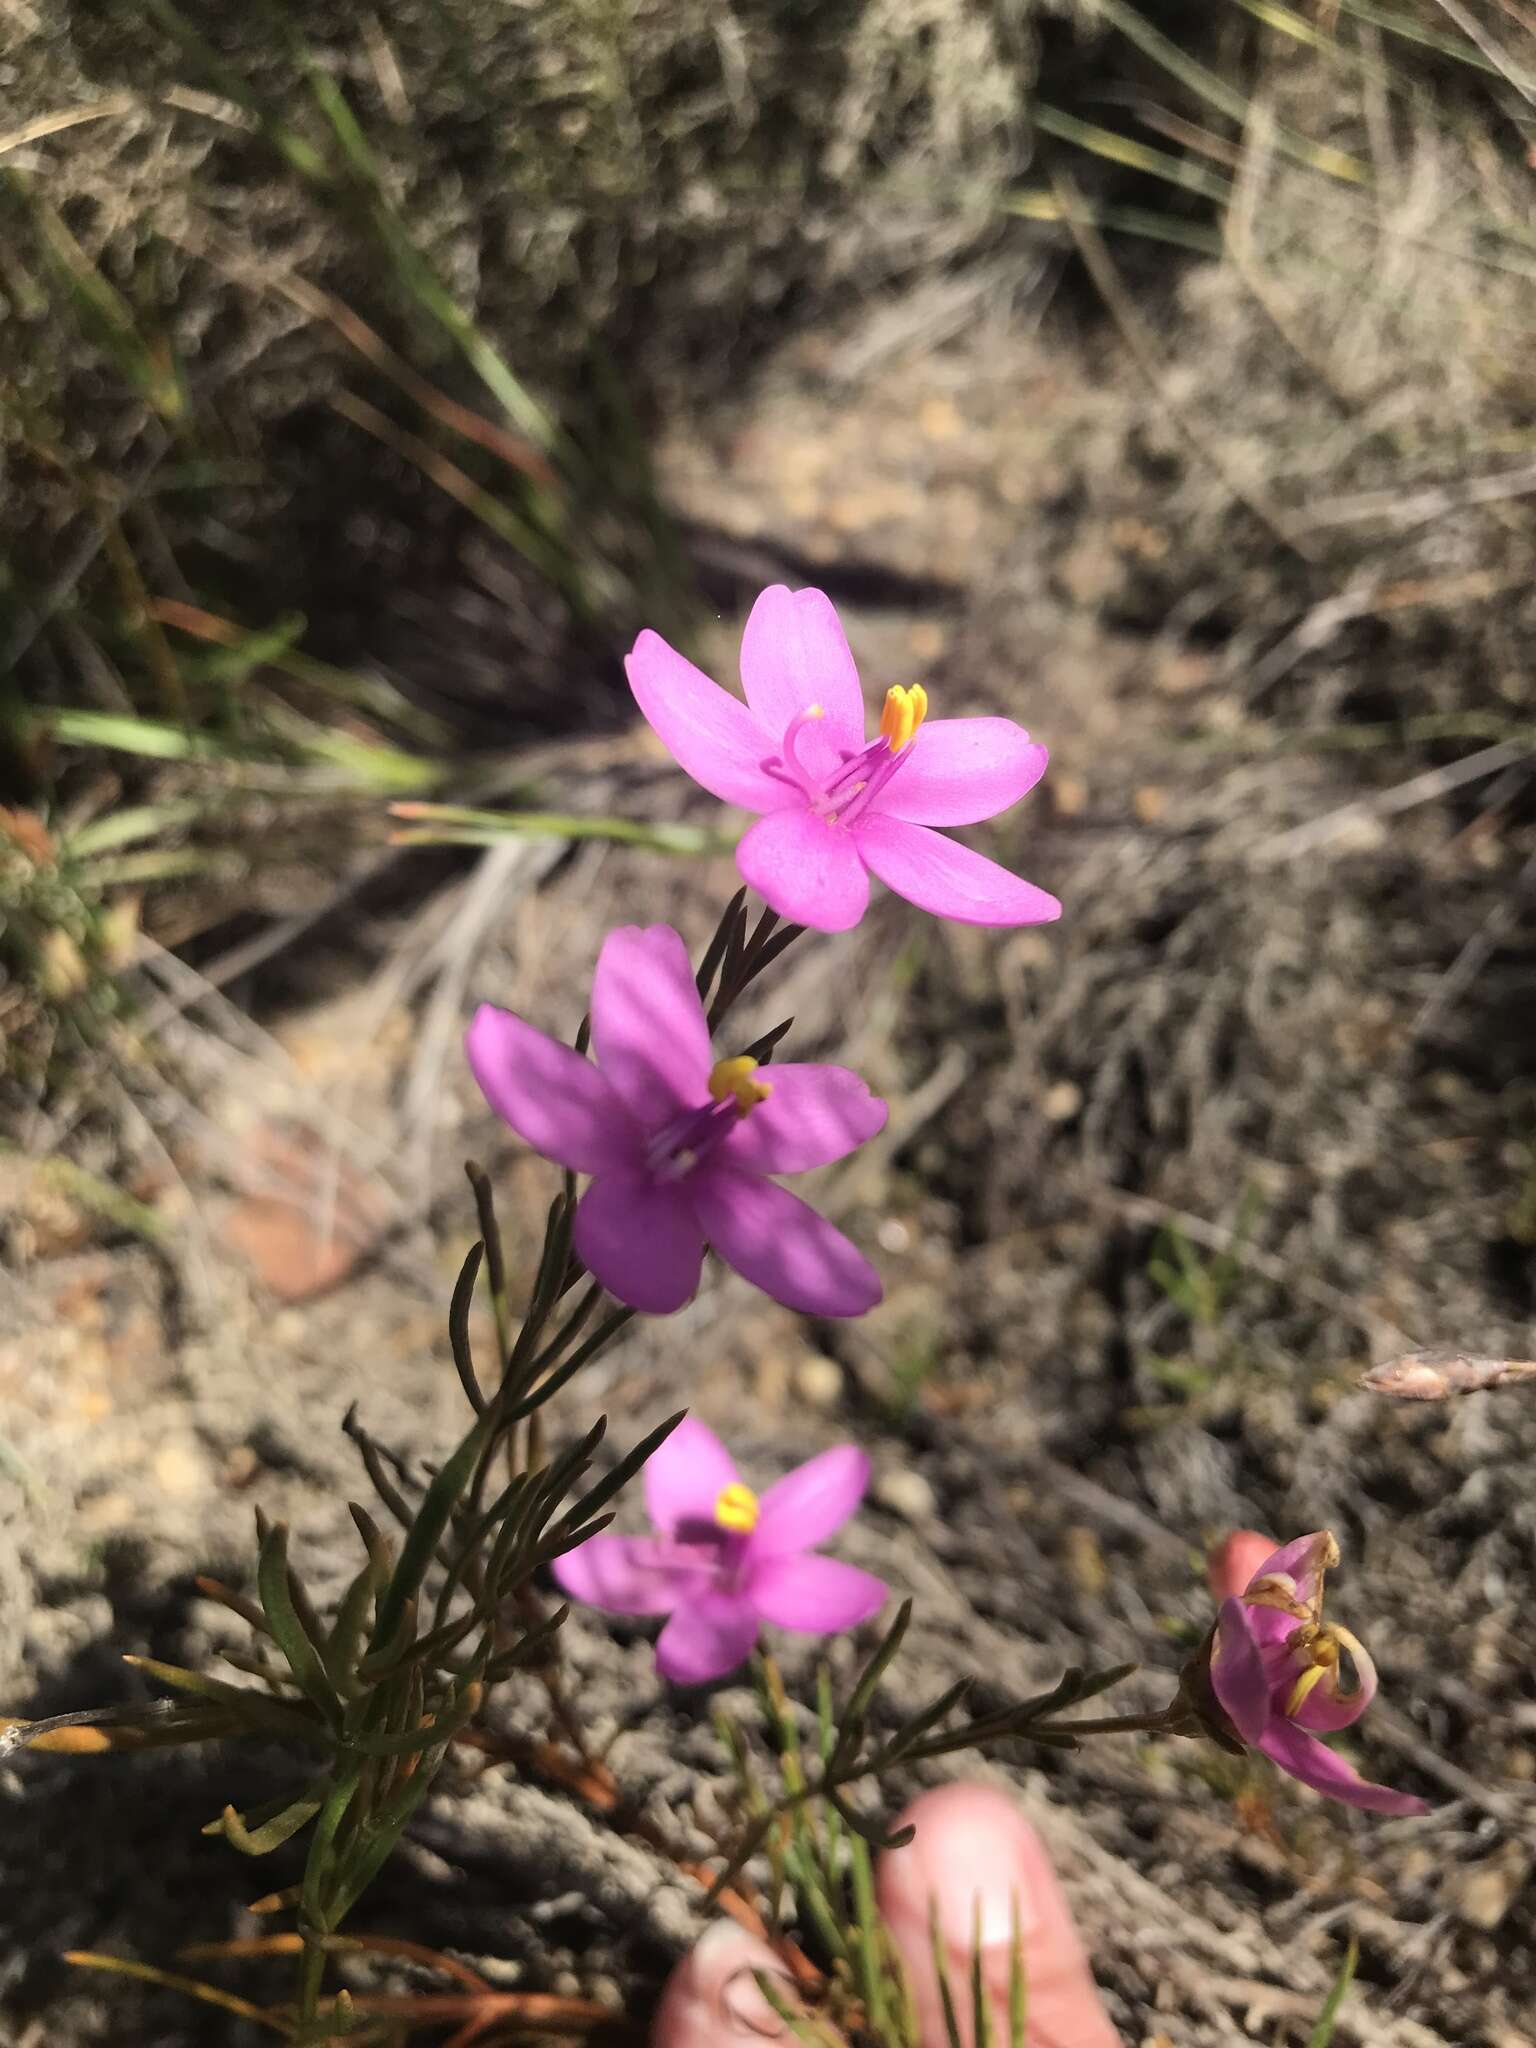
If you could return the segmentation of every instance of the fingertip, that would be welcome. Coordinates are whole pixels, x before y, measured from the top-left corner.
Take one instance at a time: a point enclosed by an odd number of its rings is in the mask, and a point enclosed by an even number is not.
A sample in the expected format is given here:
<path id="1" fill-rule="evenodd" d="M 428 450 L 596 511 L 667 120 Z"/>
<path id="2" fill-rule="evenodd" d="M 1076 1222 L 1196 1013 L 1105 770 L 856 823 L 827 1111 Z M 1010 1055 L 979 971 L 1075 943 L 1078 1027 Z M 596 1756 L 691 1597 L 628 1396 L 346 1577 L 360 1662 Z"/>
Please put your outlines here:
<path id="1" fill-rule="evenodd" d="M 714 1922 L 670 1973 L 651 2028 L 651 2048 L 724 2048 L 724 2044 L 766 2043 L 782 2039 L 787 2029 L 758 1986 L 755 1973 L 763 1972 L 782 1979 L 790 1996 L 794 1988 L 784 1966 L 765 1941 L 727 1919 Z"/>
<path id="2" fill-rule="evenodd" d="M 1010 1984 L 1015 1925 L 1022 1948 L 1028 2003 L 1027 2048 L 1122 2048 L 1102 2006 L 1072 1916 L 1044 1845 L 1013 1799 L 991 1787 L 958 1783 L 922 1794 L 899 1819 L 917 1830 L 910 1847 L 884 1853 L 876 1872 L 877 1897 L 908 1974 L 922 2029 L 923 2048 L 944 2048 L 947 2032 L 932 1951 L 932 1917 L 935 1912 L 964 2032 L 970 2027 L 963 1992 L 972 1967 L 974 1931 L 978 1929 L 982 1975 L 999 2040 L 1008 2040 Z"/>
<path id="3" fill-rule="evenodd" d="M 1272 1537 L 1251 1529 L 1234 1529 L 1210 1549 L 1207 1560 L 1207 1579 L 1213 1597 L 1218 1601 L 1242 1595 L 1265 1562 L 1280 1548 Z"/>

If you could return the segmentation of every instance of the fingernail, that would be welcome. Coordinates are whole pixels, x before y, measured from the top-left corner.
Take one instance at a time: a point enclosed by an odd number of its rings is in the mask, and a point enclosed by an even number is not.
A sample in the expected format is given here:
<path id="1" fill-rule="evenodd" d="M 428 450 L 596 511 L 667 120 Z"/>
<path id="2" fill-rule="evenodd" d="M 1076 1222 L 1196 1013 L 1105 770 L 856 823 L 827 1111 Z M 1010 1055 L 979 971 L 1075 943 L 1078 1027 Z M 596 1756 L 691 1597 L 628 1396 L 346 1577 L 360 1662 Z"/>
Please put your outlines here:
<path id="1" fill-rule="evenodd" d="M 664 1989 L 650 2033 L 654 2048 L 741 2048 L 741 2044 L 759 2044 L 783 2039 L 785 2026 L 757 1985 L 755 1973 L 761 1971 L 782 1979 L 790 1996 L 794 1986 L 783 1965 L 764 1941 L 727 1919 L 712 1924 L 685 1958 L 673 1970 Z"/>

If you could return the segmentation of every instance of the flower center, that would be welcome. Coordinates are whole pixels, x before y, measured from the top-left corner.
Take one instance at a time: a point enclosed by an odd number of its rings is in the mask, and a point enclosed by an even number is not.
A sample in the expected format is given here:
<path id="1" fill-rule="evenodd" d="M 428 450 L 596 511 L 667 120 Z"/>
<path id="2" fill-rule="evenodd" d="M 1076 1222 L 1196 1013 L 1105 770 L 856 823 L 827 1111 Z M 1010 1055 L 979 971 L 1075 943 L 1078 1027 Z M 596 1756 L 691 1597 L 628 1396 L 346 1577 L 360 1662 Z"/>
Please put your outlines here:
<path id="1" fill-rule="evenodd" d="M 752 1079 L 760 1063 L 748 1054 L 719 1061 L 712 1070 L 708 1082 L 709 1093 L 715 1104 L 733 1101 L 743 1117 L 772 1094 L 771 1085 Z"/>
<path id="2" fill-rule="evenodd" d="M 724 1487 L 717 1498 L 714 1509 L 714 1520 L 720 1528 L 734 1535 L 749 1535 L 756 1528 L 760 1511 L 758 1498 L 752 1490 L 739 1480 Z"/>
<path id="3" fill-rule="evenodd" d="M 1339 1697 L 1343 1650 L 1357 1653 L 1361 1648 L 1351 1632 L 1335 1624 L 1307 1623 L 1290 1637 L 1287 1647 L 1303 1665 L 1282 1710 L 1287 1718 L 1292 1718 L 1315 1689 L 1325 1683 L 1329 1696 Z"/>
<path id="4" fill-rule="evenodd" d="M 753 1079 L 759 1063 L 749 1055 L 720 1060 L 712 1069 L 707 1084 L 710 1102 L 681 1112 L 651 1136 L 644 1155 L 647 1168 L 656 1179 L 669 1183 L 681 1180 L 712 1156 L 738 1122 L 772 1094 L 771 1084 Z"/>
<path id="5" fill-rule="evenodd" d="M 887 691 L 877 739 L 857 749 L 837 749 L 838 760 L 828 765 L 825 746 L 818 750 L 809 748 L 810 731 L 825 716 L 822 706 L 814 703 L 793 719 L 784 734 L 781 754 L 769 757 L 760 764 L 767 773 L 801 791 L 813 813 L 831 823 L 852 824 L 862 815 L 911 754 L 914 739 L 927 714 L 928 696 L 922 685 L 896 686 Z"/>

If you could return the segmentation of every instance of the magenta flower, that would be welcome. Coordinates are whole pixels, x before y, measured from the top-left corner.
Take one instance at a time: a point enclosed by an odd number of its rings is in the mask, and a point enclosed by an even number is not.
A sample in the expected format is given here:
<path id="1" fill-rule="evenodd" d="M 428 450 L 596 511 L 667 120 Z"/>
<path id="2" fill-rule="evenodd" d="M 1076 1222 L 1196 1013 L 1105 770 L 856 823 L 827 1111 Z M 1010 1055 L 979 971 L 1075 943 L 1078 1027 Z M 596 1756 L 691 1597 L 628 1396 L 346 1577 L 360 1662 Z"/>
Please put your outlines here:
<path id="1" fill-rule="evenodd" d="M 683 1684 L 700 1684 L 730 1672 L 750 1654 L 762 1623 L 816 1636 L 854 1627 L 878 1611 L 889 1591 L 883 1581 L 851 1565 L 811 1553 L 855 1513 L 869 1481 L 869 1460 L 852 1444 L 830 1449 L 788 1473 L 758 1498 L 740 1479 L 729 1454 L 708 1426 L 687 1416 L 644 1467 L 645 1499 L 655 1538 L 600 1534 L 554 1560 L 552 1570 L 562 1589 L 574 1598 L 616 1615 L 670 1615 L 656 1645 L 657 1666 L 665 1677 Z"/>
<path id="2" fill-rule="evenodd" d="M 1349 1630 L 1322 1620 L 1324 1574 L 1339 1561 L 1338 1545 L 1326 1530 L 1299 1538 L 1272 1553 L 1239 1597 L 1228 1597 L 1221 1605 L 1209 1676 L 1217 1700 L 1244 1742 L 1262 1751 L 1290 1775 L 1328 1796 L 1360 1808 L 1396 1816 L 1421 1814 L 1429 1810 L 1422 1799 L 1365 1781 L 1318 1736 L 1351 1726 L 1364 1712 L 1378 1688 L 1375 1666 L 1361 1643 Z M 1345 1652 L 1353 1666 L 1353 1685 L 1343 1684 Z"/>
<path id="3" fill-rule="evenodd" d="M 837 1066 L 785 1063 L 761 1070 L 749 1056 L 716 1061 L 686 948 L 674 929 L 660 926 L 617 928 L 602 943 L 590 1001 L 594 1063 L 509 1012 L 482 1004 L 467 1033 L 468 1060 L 490 1105 L 536 1152 L 593 1180 L 575 1210 L 573 1243 L 586 1267 L 618 1300 L 650 1314 L 680 1309 L 697 1288 L 706 1241 L 731 1266 L 780 1303 L 805 1313 L 839 1318 L 863 1314 L 882 1298 L 875 1268 L 838 1230 L 768 1175 L 799 1172 L 840 1159 L 884 1127 L 888 1109 L 853 1072 Z"/>
<path id="4" fill-rule="evenodd" d="M 756 599 L 740 649 L 745 704 L 722 689 L 651 631 L 642 631 L 625 665 L 633 693 L 645 717 L 684 770 L 719 799 L 761 815 L 737 849 L 741 875 L 782 917 L 828 932 L 856 926 L 867 907 L 870 873 L 921 909 L 969 924 L 1013 926 L 1053 920 L 1061 914 L 1057 899 L 935 830 L 989 819 L 1024 796 L 1044 774 L 1048 751 L 1012 720 L 996 717 L 929 720 L 922 686 L 889 690 L 876 737 L 867 741 L 860 679 L 834 608 L 823 592 L 772 586 Z"/>

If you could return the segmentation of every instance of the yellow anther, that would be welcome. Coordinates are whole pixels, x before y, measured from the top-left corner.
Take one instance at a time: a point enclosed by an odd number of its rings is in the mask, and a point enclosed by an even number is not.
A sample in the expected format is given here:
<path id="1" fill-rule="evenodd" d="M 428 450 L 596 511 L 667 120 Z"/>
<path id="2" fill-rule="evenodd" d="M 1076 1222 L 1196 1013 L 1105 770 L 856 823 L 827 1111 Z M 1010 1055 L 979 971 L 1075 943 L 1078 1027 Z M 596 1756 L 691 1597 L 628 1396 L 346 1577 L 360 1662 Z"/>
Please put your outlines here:
<path id="1" fill-rule="evenodd" d="M 759 1516 L 759 1502 L 754 1492 L 742 1482 L 736 1481 L 723 1488 L 715 1503 L 714 1518 L 718 1526 L 731 1533 L 747 1535 L 755 1529 Z"/>
<path id="2" fill-rule="evenodd" d="M 1285 1718 L 1293 1718 L 1310 1694 L 1334 1666 L 1320 1663 L 1309 1666 L 1298 1678 L 1287 1700 L 1284 1710 Z"/>
<path id="3" fill-rule="evenodd" d="M 733 1098 L 742 1116 L 772 1095 L 771 1085 L 753 1078 L 759 1064 L 754 1057 L 743 1055 L 719 1061 L 712 1069 L 708 1085 L 711 1098 L 719 1103 Z"/>
<path id="4" fill-rule="evenodd" d="M 898 753 L 910 743 L 925 718 L 927 709 L 927 693 L 921 685 L 907 687 L 898 685 L 888 689 L 881 717 L 880 734 L 888 743 L 892 753 Z"/>

